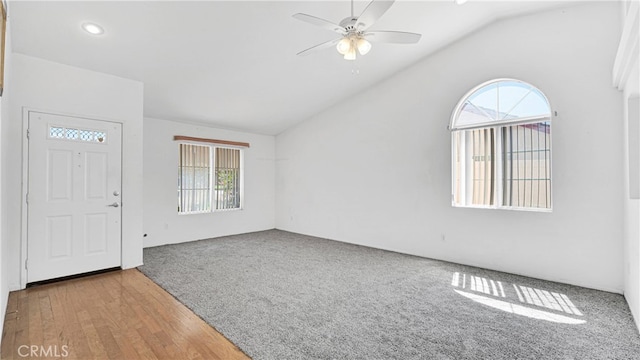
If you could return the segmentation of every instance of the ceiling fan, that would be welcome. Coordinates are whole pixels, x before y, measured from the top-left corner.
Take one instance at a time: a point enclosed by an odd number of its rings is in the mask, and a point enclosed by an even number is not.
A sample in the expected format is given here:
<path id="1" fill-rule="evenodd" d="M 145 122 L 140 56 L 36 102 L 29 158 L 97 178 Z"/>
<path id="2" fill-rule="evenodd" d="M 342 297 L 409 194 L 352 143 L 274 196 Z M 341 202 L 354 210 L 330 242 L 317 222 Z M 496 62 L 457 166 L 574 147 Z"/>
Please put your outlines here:
<path id="1" fill-rule="evenodd" d="M 354 16 L 354 7 L 353 0 L 351 0 L 351 16 L 345 18 L 338 24 L 313 16 L 301 13 L 294 14 L 293 17 L 299 20 L 339 33 L 342 36 L 336 39 L 319 44 L 300 52 L 296 55 L 304 56 L 309 54 L 335 45 L 339 53 L 343 55 L 345 60 L 355 60 L 357 55 L 356 51 L 363 56 L 371 50 L 371 42 L 407 44 L 417 43 L 421 37 L 421 34 L 408 32 L 392 31 L 367 31 L 392 5 L 395 0 L 374 0 L 370 2 L 360 16 Z"/>

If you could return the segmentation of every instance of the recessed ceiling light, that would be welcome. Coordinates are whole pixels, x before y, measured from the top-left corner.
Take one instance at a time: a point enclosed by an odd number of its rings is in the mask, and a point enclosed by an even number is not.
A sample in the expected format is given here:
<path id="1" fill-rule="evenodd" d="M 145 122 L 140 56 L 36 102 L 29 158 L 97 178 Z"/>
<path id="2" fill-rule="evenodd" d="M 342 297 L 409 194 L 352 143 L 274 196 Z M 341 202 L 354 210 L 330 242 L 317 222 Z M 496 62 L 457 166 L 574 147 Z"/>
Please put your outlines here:
<path id="1" fill-rule="evenodd" d="M 461 5 L 467 2 L 469 0 L 455 0 L 456 3 L 460 5 Z"/>
<path id="2" fill-rule="evenodd" d="M 87 32 L 93 35 L 100 35 L 104 33 L 104 29 L 100 26 L 94 23 L 87 22 L 82 24 L 82 28 Z"/>

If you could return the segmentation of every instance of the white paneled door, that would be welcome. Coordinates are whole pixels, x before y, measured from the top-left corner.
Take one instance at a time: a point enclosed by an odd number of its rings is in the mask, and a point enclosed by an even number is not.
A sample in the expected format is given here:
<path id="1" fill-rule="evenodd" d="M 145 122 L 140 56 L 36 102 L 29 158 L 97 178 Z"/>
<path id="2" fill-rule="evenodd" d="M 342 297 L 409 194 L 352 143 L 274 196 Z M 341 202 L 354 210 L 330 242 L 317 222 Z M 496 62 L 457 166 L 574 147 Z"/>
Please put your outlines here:
<path id="1" fill-rule="evenodd" d="M 27 283 L 121 266 L 121 124 L 117 123 L 34 112 L 29 112 L 28 138 L 29 150 L 28 168 Z"/>

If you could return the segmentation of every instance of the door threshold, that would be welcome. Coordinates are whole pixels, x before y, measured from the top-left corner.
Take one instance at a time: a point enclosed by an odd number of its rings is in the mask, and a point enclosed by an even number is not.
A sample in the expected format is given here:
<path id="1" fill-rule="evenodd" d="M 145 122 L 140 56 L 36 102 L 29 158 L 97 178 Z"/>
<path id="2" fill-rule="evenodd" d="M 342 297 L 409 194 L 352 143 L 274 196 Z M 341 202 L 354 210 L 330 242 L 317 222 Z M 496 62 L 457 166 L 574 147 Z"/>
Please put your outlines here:
<path id="1" fill-rule="evenodd" d="M 77 274 L 61 277 L 50 279 L 33 282 L 27 283 L 26 288 L 28 288 L 45 285 L 53 283 L 87 277 L 100 274 L 122 270 L 122 267 L 115 267 L 111 268 L 104 269 L 83 273 Z"/>

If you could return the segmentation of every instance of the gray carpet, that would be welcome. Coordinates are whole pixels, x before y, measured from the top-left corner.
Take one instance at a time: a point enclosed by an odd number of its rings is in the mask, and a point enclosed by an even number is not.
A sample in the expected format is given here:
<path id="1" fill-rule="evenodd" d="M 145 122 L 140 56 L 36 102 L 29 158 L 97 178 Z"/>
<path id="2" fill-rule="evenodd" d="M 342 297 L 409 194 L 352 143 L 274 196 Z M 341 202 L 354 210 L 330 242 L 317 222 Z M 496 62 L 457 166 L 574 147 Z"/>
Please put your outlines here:
<path id="1" fill-rule="evenodd" d="M 143 272 L 255 359 L 640 359 L 640 338 L 624 298 L 620 295 L 352 245 L 275 230 L 144 249 Z"/>

